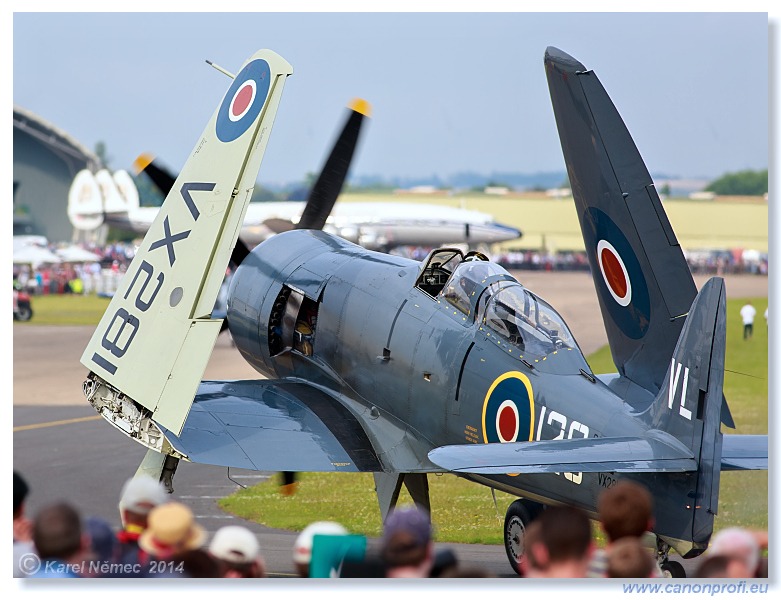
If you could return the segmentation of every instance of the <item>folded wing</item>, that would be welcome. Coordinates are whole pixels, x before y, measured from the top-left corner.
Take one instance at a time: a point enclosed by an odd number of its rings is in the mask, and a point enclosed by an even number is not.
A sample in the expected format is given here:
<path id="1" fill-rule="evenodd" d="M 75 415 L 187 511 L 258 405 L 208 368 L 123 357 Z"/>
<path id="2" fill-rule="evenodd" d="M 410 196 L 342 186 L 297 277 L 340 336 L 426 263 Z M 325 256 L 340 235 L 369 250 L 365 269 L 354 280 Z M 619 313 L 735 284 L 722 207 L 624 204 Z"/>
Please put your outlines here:
<path id="1" fill-rule="evenodd" d="M 375 472 L 383 470 L 371 442 L 358 420 L 340 403 L 314 387 L 304 383 L 268 380 L 251 381 L 202 381 L 182 432 L 178 435 L 166 430 L 164 434 L 174 448 L 193 462 L 263 471 L 299 471 L 318 472 L 341 471 Z"/>

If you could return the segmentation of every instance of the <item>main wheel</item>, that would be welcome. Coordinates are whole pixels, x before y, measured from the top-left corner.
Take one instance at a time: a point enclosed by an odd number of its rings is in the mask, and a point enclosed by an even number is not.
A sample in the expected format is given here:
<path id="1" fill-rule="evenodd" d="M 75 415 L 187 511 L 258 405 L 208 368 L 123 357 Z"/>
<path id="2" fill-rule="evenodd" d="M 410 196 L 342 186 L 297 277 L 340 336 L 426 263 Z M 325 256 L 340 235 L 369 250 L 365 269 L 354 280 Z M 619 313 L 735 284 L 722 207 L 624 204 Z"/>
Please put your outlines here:
<path id="1" fill-rule="evenodd" d="M 520 560 L 523 555 L 525 549 L 524 544 L 524 536 L 526 528 L 544 507 L 538 503 L 523 499 L 515 500 L 508 508 L 505 516 L 504 529 L 504 544 L 508 559 L 511 565 L 517 574 L 521 575 L 520 564 Z"/>
<path id="2" fill-rule="evenodd" d="M 32 317 L 33 313 L 30 305 L 20 303 L 17 312 L 13 314 L 15 319 L 21 321 L 29 321 Z"/>
<path id="3" fill-rule="evenodd" d="M 671 578 L 686 578 L 686 573 L 684 568 L 682 564 L 676 561 L 668 561 L 670 560 L 664 562 L 659 566 L 665 576 Z"/>

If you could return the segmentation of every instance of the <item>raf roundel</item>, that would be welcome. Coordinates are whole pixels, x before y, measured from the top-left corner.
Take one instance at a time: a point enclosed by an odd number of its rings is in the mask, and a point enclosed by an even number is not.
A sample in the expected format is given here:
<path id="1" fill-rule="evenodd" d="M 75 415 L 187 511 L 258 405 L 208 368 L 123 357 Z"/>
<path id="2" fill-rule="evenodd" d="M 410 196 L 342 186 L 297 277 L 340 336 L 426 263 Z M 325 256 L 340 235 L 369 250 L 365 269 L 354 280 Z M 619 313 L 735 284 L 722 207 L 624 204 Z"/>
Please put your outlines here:
<path id="1" fill-rule="evenodd" d="M 257 59 L 248 63 L 235 78 L 233 83 L 226 94 L 219 108 L 216 123 L 216 135 L 221 142 L 231 142 L 237 139 L 247 131 L 257 120 L 262 110 L 269 92 L 271 75 L 270 68 L 267 62 L 261 59 Z"/>
<path id="2" fill-rule="evenodd" d="M 228 117 L 231 121 L 236 122 L 246 115 L 253 105 L 256 94 L 257 86 L 254 80 L 250 79 L 245 82 L 235 93 L 229 105 Z"/>
<path id="3" fill-rule="evenodd" d="M 632 292 L 631 281 L 625 264 L 617 250 L 607 241 L 603 239 L 598 242 L 597 247 L 597 254 L 599 267 L 608 290 L 616 302 L 620 305 L 625 307 L 629 305 L 632 299 Z"/>
<path id="4" fill-rule="evenodd" d="M 527 441 L 532 439 L 534 427 L 534 415 L 533 392 L 530 380 L 523 373 L 512 371 L 497 377 L 488 390 L 484 401 L 482 418 L 483 432 L 484 443 Z"/>
<path id="5" fill-rule="evenodd" d="M 626 336 L 631 339 L 641 339 L 647 333 L 651 320 L 651 306 L 649 289 L 639 260 L 626 236 L 613 220 L 603 211 L 595 207 L 589 207 L 583 217 L 588 225 L 583 228 L 584 240 L 594 272 L 598 269 L 601 275 L 594 278 L 602 304 L 615 326 Z"/>

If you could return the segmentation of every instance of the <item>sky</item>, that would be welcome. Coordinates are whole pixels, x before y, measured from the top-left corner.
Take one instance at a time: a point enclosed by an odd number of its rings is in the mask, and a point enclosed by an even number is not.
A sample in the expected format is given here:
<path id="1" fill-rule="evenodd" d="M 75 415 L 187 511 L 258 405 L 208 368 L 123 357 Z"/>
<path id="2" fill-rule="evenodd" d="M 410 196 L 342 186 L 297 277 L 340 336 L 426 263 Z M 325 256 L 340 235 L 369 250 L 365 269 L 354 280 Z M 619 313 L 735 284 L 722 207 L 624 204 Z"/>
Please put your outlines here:
<path id="1" fill-rule="evenodd" d="M 549 44 L 562 49 L 596 72 L 625 120 L 652 175 L 709 180 L 731 171 L 768 168 L 768 17 L 766 13 L 521 13 L 517 12 L 277 13 L 193 13 L 169 12 L 95 13 L 17 12 L 13 14 L 13 103 L 42 116 L 93 150 L 98 141 L 106 142 L 111 169 L 129 168 L 137 154 L 150 152 L 178 171 L 231 82 L 205 62 L 208 58 L 234 74 L 258 48 L 271 48 L 293 64 L 294 73 L 288 80 L 258 182 L 279 183 L 301 180 L 307 172 L 318 171 L 345 116 L 345 105 L 358 96 L 372 104 L 372 115 L 352 167 L 352 174 L 402 178 L 452 175 L 465 170 L 480 173 L 565 171 L 543 67 L 544 51 Z"/>

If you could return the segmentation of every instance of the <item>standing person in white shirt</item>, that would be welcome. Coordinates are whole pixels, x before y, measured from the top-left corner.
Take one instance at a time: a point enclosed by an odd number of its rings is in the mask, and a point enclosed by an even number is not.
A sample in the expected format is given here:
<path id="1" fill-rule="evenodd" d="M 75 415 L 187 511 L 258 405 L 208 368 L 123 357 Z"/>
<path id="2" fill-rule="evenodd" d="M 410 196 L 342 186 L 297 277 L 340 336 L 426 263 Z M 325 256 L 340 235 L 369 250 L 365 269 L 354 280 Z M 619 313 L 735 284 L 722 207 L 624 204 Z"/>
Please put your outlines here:
<path id="1" fill-rule="evenodd" d="M 753 333 L 753 324 L 756 313 L 756 310 L 749 300 L 741 309 L 740 312 L 743 322 L 744 327 L 743 332 L 743 339 L 745 340 L 751 338 Z"/>

